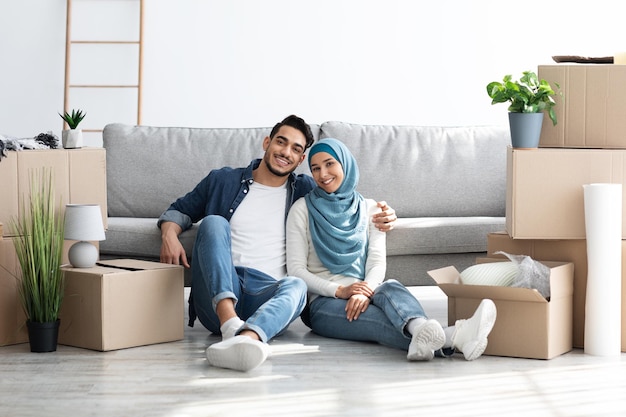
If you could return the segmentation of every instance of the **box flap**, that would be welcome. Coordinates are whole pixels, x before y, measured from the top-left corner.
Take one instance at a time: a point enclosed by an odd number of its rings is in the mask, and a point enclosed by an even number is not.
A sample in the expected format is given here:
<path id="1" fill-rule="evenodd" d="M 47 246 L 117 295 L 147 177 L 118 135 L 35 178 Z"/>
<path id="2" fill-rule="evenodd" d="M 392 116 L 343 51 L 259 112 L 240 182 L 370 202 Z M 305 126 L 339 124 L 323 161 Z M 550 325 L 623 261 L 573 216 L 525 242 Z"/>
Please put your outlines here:
<path id="1" fill-rule="evenodd" d="M 574 295 L 574 264 L 570 262 L 560 262 L 542 261 L 542 263 L 551 268 L 550 290 L 552 299 L 559 297 L 566 297 Z M 572 277 L 572 279 L 564 279 L 564 277 Z"/>
<path id="2" fill-rule="evenodd" d="M 103 267 L 123 269 L 129 271 L 152 270 L 158 269 L 173 268 L 183 268 L 179 265 L 174 265 L 149 261 L 138 260 L 132 259 L 115 259 L 113 260 L 106 260 L 98 261 L 96 265 Z"/>
<path id="3" fill-rule="evenodd" d="M 453 266 L 450 266 L 430 271 L 426 272 L 439 284 L 449 283 L 450 284 L 460 284 L 460 274 L 457 269 Z"/>

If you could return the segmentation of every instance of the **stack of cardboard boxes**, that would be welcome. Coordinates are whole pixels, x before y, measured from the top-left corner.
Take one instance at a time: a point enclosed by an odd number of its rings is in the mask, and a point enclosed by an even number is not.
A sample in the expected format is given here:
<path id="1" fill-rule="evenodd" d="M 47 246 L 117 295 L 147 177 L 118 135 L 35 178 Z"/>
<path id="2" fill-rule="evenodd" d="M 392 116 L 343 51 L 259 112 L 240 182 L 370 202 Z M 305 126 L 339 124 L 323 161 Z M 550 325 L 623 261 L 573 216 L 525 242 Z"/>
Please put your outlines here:
<path id="1" fill-rule="evenodd" d="M 584 348 L 585 308 L 587 276 L 587 251 L 585 235 L 584 198 L 583 185 L 593 183 L 626 183 L 626 65 L 596 64 L 538 66 L 538 76 L 553 85 L 558 84 L 563 95 L 556 97 L 558 125 L 554 126 L 545 114 L 539 149 L 531 150 L 507 149 L 506 231 L 487 235 L 487 250 L 490 258 L 478 262 L 501 260 L 505 257 L 494 253 L 499 251 L 520 255 L 527 255 L 550 266 L 551 298 L 547 300 L 533 296 L 522 289 L 481 286 L 475 287 L 460 284 L 458 272 L 451 267 L 429 272 L 448 296 L 448 320 L 451 325 L 456 319 L 471 315 L 481 298 L 492 298 L 498 309 L 498 318 L 491 334 L 485 354 L 520 357 L 548 359 L 569 351 L 573 347 Z M 626 351 L 626 302 L 622 302 L 622 351 Z M 626 263 L 622 261 L 622 299 L 626 300 Z M 622 237 L 626 240 L 626 220 L 622 222 Z M 626 241 L 622 240 L 622 259 L 626 254 Z M 621 204 L 626 211 L 626 200 Z"/>
<path id="2" fill-rule="evenodd" d="M 574 264 L 573 325 L 573 347 L 583 348 L 587 273 L 583 185 L 593 183 L 626 183 L 626 66 L 605 64 L 539 65 L 538 75 L 552 84 L 559 84 L 564 97 L 557 97 L 558 126 L 553 126 L 546 115 L 542 130 L 539 150 L 508 150 L 506 218 L 506 232 L 489 234 L 487 251 L 491 254 L 497 251 L 528 255 L 539 261 L 567 261 Z M 622 319 L 622 351 L 626 351 L 626 320 Z M 624 282 L 626 270 L 622 262 L 622 300 L 626 294 Z M 623 222 L 622 238 L 626 240 L 626 222 Z M 626 244 L 622 244 L 622 258 L 626 253 Z M 625 303 L 622 303 L 622 317 L 625 317 Z"/>
<path id="3" fill-rule="evenodd" d="M 101 148 L 67 150 L 63 149 L 10 152 L 0 160 L 0 177 L 2 181 L 2 190 L 0 194 L 0 265 L 0 346 L 26 342 L 28 338 L 25 323 L 25 317 L 19 298 L 18 286 L 20 273 L 13 242 L 13 232 L 10 226 L 12 220 L 17 219 L 21 202 L 24 198 L 27 203 L 30 192 L 30 177 L 34 169 L 47 168 L 52 170 L 55 191 L 60 207 L 70 203 L 85 204 L 99 204 L 103 211 L 103 219 L 106 228 L 106 205 L 105 150 Z M 67 252 L 72 242 L 65 242 L 64 261 L 67 262 Z"/>
<path id="4" fill-rule="evenodd" d="M 181 266 L 131 260 L 109 260 L 91 268 L 74 268 L 64 264 L 65 294 L 60 314 L 59 344 L 68 345 L 104 351 L 182 339 L 184 332 L 184 289 L 183 270 Z M 3 183 L 0 207 L 0 346 L 28 342 L 25 319 L 19 296 L 19 266 L 14 248 L 12 231 L 7 225 L 18 217 L 20 202 L 24 197 L 27 201 L 30 191 L 30 176 L 34 168 L 48 167 L 52 169 L 56 196 L 62 209 L 68 204 L 100 204 L 105 228 L 107 217 L 106 158 L 104 148 L 76 149 L 31 150 L 11 153 L 0 161 L 0 177 Z M 67 264 L 67 253 L 73 241 L 65 241 L 63 263 Z"/>

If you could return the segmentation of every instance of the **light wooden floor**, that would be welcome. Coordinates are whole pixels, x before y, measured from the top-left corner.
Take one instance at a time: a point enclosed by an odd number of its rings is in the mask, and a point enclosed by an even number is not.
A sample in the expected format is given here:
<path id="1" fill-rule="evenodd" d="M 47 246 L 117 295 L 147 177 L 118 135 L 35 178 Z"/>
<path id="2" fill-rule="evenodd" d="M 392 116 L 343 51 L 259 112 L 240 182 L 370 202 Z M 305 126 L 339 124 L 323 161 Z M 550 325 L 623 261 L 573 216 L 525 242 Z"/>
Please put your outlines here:
<path id="1" fill-rule="evenodd" d="M 376 345 L 327 339 L 312 333 L 298 320 L 286 333 L 272 342 L 273 356 L 259 368 L 247 374 L 209 367 L 203 354 L 206 346 L 219 340 L 197 324 L 195 328 L 186 328 L 184 341 L 174 342 L 103 353 L 60 345 L 56 353 L 30 354 L 28 344 L 0 347 L 0 417 L 42 416 L 159 416 L 180 417 L 203 416 L 428 416 L 436 417 L 489 416 L 626 416 L 626 354 L 609 358 L 586 355 L 579 349 L 549 361 L 484 356 L 473 362 L 466 362 L 461 356 L 418 363 L 406 361 L 404 352 Z"/>

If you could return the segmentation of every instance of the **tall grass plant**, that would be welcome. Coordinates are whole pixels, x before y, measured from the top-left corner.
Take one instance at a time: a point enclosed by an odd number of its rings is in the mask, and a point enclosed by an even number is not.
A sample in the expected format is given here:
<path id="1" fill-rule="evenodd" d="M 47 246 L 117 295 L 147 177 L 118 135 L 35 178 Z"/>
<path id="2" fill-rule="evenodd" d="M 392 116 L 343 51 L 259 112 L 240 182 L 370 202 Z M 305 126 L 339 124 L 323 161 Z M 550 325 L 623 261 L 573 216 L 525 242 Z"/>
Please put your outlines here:
<path id="1" fill-rule="evenodd" d="M 30 171 L 30 198 L 22 197 L 19 206 L 19 216 L 11 221 L 14 233 L 14 244 L 21 271 L 20 293 L 22 304 L 28 320 L 41 323 L 54 322 L 58 319 L 64 292 L 64 277 L 61 269 L 64 235 L 64 219 L 60 205 L 55 209 L 56 203 L 52 169 L 46 168 L 41 168 Z"/>

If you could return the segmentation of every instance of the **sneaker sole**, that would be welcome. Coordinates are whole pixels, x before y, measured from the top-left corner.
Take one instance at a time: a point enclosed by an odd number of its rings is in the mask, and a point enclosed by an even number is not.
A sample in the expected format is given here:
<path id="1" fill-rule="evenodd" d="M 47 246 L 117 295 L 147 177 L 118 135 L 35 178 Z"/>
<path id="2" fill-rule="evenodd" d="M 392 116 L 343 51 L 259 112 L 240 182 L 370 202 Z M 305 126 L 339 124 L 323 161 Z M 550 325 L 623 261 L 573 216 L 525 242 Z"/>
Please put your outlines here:
<path id="1" fill-rule="evenodd" d="M 410 353 L 406 354 L 409 361 L 423 361 L 432 360 L 434 357 L 434 351 L 442 348 L 445 342 L 445 334 L 439 323 L 434 320 L 429 320 L 413 335 L 409 350 Z M 411 352 L 411 347 L 416 345 L 420 347 L 413 352 Z"/>
<path id="2" fill-rule="evenodd" d="M 472 342 L 467 343 L 464 347 L 467 351 L 463 351 L 464 358 L 468 361 L 472 361 L 478 358 L 483 354 L 486 349 L 488 342 L 487 338 L 475 341 L 475 343 L 472 347 Z"/>
<path id="3" fill-rule="evenodd" d="M 206 351 L 207 361 L 211 366 L 230 369 L 246 372 L 254 369 L 261 365 L 268 356 L 266 351 L 267 350 L 255 343 L 244 342 L 234 343 L 226 343 L 236 340 L 236 337 L 223 342 L 217 343 L 208 347 Z"/>

